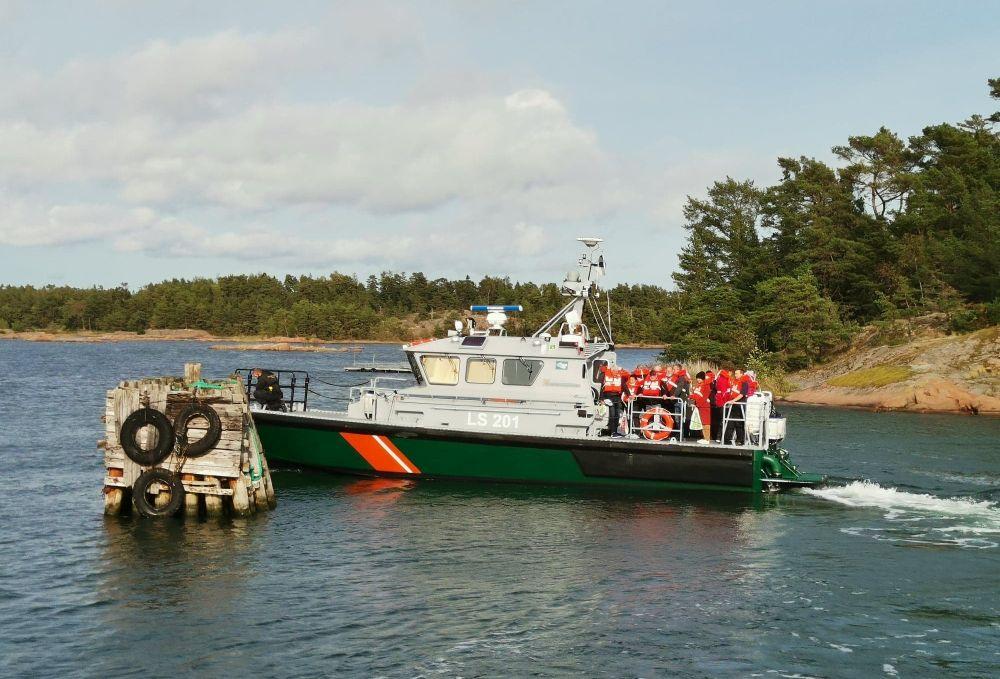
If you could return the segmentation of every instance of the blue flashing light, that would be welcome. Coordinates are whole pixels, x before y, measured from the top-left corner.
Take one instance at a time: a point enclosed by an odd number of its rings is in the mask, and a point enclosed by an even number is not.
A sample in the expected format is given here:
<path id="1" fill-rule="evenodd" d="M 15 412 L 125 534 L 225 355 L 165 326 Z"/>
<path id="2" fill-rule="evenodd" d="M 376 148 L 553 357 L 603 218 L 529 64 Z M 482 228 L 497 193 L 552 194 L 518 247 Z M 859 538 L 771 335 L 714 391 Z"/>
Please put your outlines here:
<path id="1" fill-rule="evenodd" d="M 524 310 L 521 305 L 472 305 L 469 311 L 478 312 L 495 312 L 499 311 L 504 312 L 520 312 Z"/>

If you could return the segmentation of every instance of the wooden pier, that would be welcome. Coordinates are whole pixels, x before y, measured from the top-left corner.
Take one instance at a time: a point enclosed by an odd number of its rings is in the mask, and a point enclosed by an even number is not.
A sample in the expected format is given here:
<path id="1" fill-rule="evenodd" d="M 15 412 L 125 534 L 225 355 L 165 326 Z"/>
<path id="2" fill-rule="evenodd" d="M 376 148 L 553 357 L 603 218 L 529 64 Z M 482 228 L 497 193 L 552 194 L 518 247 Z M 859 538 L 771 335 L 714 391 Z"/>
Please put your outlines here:
<path id="1" fill-rule="evenodd" d="M 177 514 L 219 516 L 227 513 L 242 516 L 275 507 L 276 499 L 267 462 L 250 413 L 245 386 L 238 377 L 212 382 L 201 380 L 200 364 L 186 364 L 184 377 L 165 377 L 123 381 L 117 388 L 108 391 L 104 417 L 105 438 L 97 443 L 105 457 L 104 514 L 115 515 L 136 510 L 142 516 L 163 516 Z"/>

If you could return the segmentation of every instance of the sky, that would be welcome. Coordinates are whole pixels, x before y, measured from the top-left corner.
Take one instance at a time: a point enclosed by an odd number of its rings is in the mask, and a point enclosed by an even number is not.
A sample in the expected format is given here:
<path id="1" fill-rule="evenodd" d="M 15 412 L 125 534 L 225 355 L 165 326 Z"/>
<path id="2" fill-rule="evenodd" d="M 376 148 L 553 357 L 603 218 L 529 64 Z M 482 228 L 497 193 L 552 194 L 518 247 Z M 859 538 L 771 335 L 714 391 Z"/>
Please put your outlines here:
<path id="1" fill-rule="evenodd" d="M 906 137 L 928 125 L 995 111 L 985 81 L 1000 74 L 1000 2 L 635 2 L 442 0 L 438 2 L 218 2 L 97 0 L 88 3 L 0 1 L 0 284 L 140 285 L 164 279 L 237 273 L 308 274 L 422 271 L 432 278 L 495 275 L 539 282 L 558 281 L 577 256 L 576 236 L 605 237 L 609 281 L 669 286 L 684 239 L 682 205 L 726 175 L 767 185 L 778 181 L 777 157 L 806 155 L 832 161 L 831 147 L 884 125 Z"/>

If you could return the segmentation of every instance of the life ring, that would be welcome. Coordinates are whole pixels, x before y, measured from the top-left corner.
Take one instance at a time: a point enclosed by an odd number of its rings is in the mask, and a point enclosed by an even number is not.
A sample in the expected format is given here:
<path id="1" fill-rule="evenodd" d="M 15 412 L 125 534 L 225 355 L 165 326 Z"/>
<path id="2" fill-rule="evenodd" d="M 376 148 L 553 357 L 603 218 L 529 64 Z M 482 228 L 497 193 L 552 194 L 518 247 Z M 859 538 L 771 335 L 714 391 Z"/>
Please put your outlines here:
<path id="1" fill-rule="evenodd" d="M 663 440 L 670 436 L 674 425 L 674 421 L 670 413 L 665 409 L 659 406 L 655 406 L 645 410 L 640 420 L 640 429 L 646 439 L 657 441 Z"/>
<path id="2" fill-rule="evenodd" d="M 145 517 L 154 517 L 171 516 L 179 510 L 184 500 L 185 491 L 180 476 L 166 469 L 160 468 L 153 468 L 145 471 L 137 479 L 132 488 L 133 502 L 138 512 Z M 155 482 L 165 485 L 170 497 L 166 504 L 158 507 L 147 493 L 149 489 Z"/>
<path id="3" fill-rule="evenodd" d="M 167 457 L 174 447 L 175 437 L 173 429 L 167 417 L 159 411 L 148 407 L 143 407 L 129 415 L 122 424 L 119 430 L 119 441 L 126 455 L 133 461 L 142 466 L 149 466 L 157 464 Z M 146 425 L 152 426 L 156 433 L 154 446 L 147 448 L 141 447 L 136 438 L 139 431 Z"/>
<path id="4" fill-rule="evenodd" d="M 190 457 L 198 457 L 210 451 L 220 441 L 222 429 L 220 417 L 213 407 L 202 403 L 195 402 L 187 405 L 177 416 L 174 421 L 174 432 L 176 441 L 180 443 L 182 453 Z M 187 442 L 187 431 L 190 421 L 197 417 L 203 417 L 208 423 L 208 429 L 203 437 L 193 442 Z"/>

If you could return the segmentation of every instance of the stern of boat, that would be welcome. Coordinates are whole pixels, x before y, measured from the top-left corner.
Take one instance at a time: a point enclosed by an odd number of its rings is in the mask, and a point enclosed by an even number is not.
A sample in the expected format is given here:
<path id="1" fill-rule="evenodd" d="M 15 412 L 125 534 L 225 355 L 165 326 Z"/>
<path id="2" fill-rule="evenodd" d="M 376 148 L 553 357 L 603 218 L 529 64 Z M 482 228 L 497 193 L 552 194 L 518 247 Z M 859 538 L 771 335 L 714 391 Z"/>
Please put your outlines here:
<path id="1" fill-rule="evenodd" d="M 776 447 L 766 450 L 757 450 L 754 458 L 755 476 L 760 484 L 760 490 L 764 492 L 778 492 L 786 489 L 808 487 L 819 487 L 825 485 L 827 481 L 827 476 L 820 474 L 801 472 L 791 461 L 788 451 Z"/>

